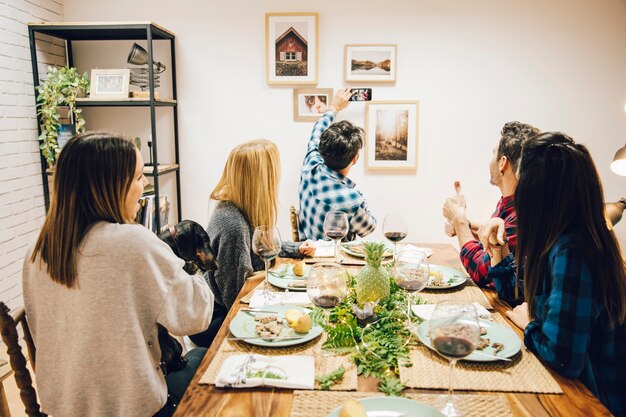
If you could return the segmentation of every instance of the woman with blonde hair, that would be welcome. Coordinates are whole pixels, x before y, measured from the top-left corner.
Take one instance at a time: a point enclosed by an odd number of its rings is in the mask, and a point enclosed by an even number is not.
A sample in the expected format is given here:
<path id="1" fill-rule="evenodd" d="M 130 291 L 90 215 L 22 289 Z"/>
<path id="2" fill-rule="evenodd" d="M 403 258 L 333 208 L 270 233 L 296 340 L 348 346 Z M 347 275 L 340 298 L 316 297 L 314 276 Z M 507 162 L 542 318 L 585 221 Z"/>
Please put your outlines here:
<path id="1" fill-rule="evenodd" d="M 55 169 L 53 198 L 46 219 L 35 244 L 26 255 L 23 271 L 23 292 L 26 313 L 37 350 L 36 378 L 43 412 L 57 416 L 171 416 L 207 350 L 198 348 L 188 353 L 184 369 L 165 375 L 160 365 L 161 351 L 157 337 L 159 324 L 178 335 L 194 333 L 206 327 L 211 317 L 213 297 L 209 288 L 202 278 L 188 275 L 183 269 L 184 261 L 176 257 L 168 245 L 141 225 L 133 224 L 139 206 L 138 201 L 147 182 L 143 174 L 143 159 L 133 143 L 125 138 L 105 132 L 88 132 L 73 138 L 64 146 Z"/>
<path id="2" fill-rule="evenodd" d="M 278 200 L 278 188 L 280 176 L 280 158 L 278 148 L 270 140 L 258 139 L 238 145 L 230 152 L 221 178 L 211 194 L 211 199 L 219 201 L 210 220 L 207 231 L 211 239 L 211 246 L 216 258 L 218 269 L 208 273 L 208 282 L 215 295 L 214 318 L 209 328 L 204 332 L 190 337 L 193 342 L 200 346 L 209 346 L 226 315 L 233 304 L 246 279 L 255 271 L 264 270 L 264 262 L 252 250 L 252 238 L 255 228 L 259 226 L 275 226 L 277 220 Z M 283 242 L 279 256 L 297 258 L 313 254 L 314 248 L 307 242 Z"/>

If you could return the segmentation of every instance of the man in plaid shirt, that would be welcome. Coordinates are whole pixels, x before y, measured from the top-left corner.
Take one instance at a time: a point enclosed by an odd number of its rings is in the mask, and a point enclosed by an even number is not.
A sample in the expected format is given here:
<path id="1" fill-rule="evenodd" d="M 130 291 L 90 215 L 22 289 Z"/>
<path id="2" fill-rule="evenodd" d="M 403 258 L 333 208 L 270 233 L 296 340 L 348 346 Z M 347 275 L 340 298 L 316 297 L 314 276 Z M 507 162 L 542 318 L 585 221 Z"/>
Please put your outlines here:
<path id="1" fill-rule="evenodd" d="M 523 143 L 541 132 L 531 125 L 515 122 L 509 122 L 504 125 L 498 145 L 493 150 L 493 156 L 490 162 L 490 182 L 501 190 L 502 196 L 497 205 L 496 209 L 487 224 L 498 218 L 504 220 L 510 250 L 514 253 L 516 242 L 516 229 L 517 221 L 514 206 L 514 193 L 517 183 L 516 173 Z M 443 212 L 446 219 L 446 233 L 450 236 L 457 236 L 461 249 L 460 258 L 472 280 L 482 287 L 494 288 L 493 280 L 488 276 L 490 264 L 490 257 L 477 238 L 477 233 L 482 224 L 469 221 L 466 215 L 466 203 L 458 180 L 455 184 L 456 195 L 447 199 L 444 205 Z"/>
<path id="2" fill-rule="evenodd" d="M 372 232 L 376 226 L 376 219 L 368 210 L 363 194 L 354 188 L 356 184 L 347 177 L 352 166 L 357 162 L 364 140 L 364 130 L 348 121 L 333 122 L 337 112 L 347 107 L 351 94 L 350 89 L 344 89 L 335 95 L 329 108 L 314 126 L 303 165 L 299 187 L 299 230 L 300 239 L 311 239 L 316 240 L 325 238 L 323 225 L 326 214 L 332 210 L 341 210 L 349 216 L 349 232 L 344 240 L 353 240 L 356 235 L 363 237 Z"/>

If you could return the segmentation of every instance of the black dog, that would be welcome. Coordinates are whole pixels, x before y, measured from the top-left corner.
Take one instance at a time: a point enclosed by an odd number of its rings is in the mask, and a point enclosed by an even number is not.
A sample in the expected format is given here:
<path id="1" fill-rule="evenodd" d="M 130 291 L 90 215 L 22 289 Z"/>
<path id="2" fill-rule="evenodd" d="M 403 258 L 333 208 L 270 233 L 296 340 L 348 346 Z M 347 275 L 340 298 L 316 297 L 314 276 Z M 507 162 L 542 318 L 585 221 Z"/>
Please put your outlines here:
<path id="1" fill-rule="evenodd" d="M 214 255 L 210 247 L 210 239 L 204 228 L 194 221 L 184 220 L 159 235 L 160 239 L 169 245 L 175 254 L 186 262 L 183 268 L 188 274 L 193 275 L 199 270 L 203 272 L 217 270 L 217 265 Z M 167 329 L 158 324 L 158 337 L 161 350 L 161 360 L 160 364 L 164 374 L 167 374 L 181 369 L 186 365 L 186 361 L 182 356 L 182 347 L 179 342 L 168 333 Z"/>

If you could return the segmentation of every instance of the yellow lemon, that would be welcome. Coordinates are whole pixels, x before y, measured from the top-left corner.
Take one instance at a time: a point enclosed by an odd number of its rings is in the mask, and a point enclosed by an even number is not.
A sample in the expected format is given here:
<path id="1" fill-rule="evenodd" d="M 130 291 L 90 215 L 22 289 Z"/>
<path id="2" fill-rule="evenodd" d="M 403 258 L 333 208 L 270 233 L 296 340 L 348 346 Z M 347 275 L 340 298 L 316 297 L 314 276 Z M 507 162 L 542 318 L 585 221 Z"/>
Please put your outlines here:
<path id="1" fill-rule="evenodd" d="M 339 417 L 367 417 L 367 414 L 362 404 L 357 401 L 353 399 L 349 399 L 341 408 L 339 412 Z"/>
<path id="2" fill-rule="evenodd" d="M 309 331 L 312 327 L 312 321 L 311 317 L 307 314 L 302 314 L 297 320 L 296 322 L 291 325 L 291 326 L 294 330 L 297 333 L 308 333 Z"/>
<path id="3" fill-rule="evenodd" d="M 304 261 L 300 261 L 293 266 L 293 271 L 294 275 L 299 276 L 303 276 L 305 272 L 305 263 Z"/>
<path id="4" fill-rule="evenodd" d="M 303 315 L 303 312 L 299 310 L 295 309 L 290 309 L 285 312 L 285 317 L 290 326 L 294 326 L 293 325 L 299 318 L 299 317 Z"/>

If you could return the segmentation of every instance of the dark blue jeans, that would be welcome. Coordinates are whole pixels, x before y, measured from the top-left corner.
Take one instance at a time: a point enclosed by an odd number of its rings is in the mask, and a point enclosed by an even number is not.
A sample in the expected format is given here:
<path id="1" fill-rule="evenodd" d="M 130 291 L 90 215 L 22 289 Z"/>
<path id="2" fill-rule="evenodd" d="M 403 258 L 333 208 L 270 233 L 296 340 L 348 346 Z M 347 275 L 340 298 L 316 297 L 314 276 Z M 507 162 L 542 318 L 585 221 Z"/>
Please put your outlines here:
<path id="1" fill-rule="evenodd" d="M 168 398 L 165 406 L 153 417 L 171 417 L 174 413 L 176 408 L 187 388 L 193 378 L 207 351 L 207 348 L 196 348 L 186 353 L 187 364 L 183 369 L 169 374 L 165 377 L 168 390 Z"/>

